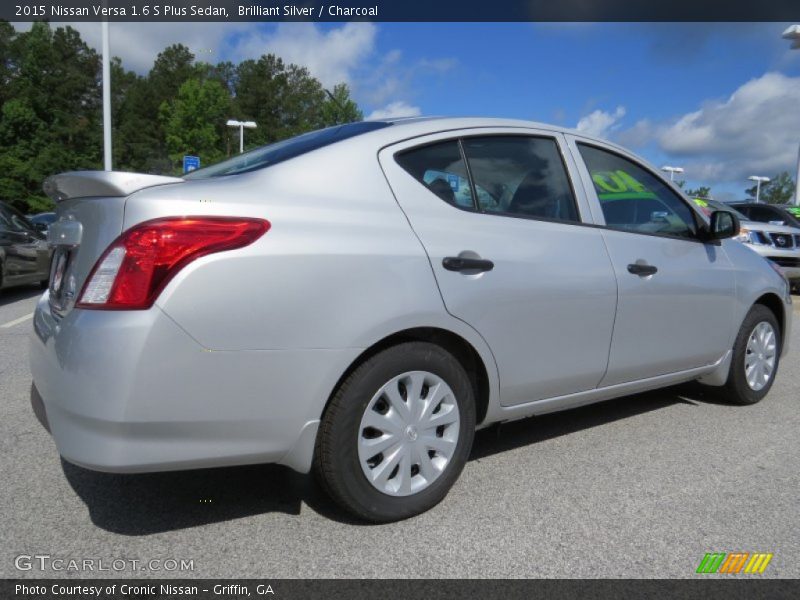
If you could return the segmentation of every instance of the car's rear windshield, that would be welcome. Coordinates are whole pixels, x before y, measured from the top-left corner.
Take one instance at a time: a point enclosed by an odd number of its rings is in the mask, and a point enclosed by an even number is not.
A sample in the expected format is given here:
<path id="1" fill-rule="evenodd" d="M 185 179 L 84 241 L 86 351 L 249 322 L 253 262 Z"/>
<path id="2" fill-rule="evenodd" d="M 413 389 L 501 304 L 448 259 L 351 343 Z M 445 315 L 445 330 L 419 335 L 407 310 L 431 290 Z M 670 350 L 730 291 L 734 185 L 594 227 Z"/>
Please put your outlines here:
<path id="1" fill-rule="evenodd" d="M 252 150 L 211 166 L 188 173 L 183 178 L 190 179 L 202 179 L 239 174 L 264 168 L 296 157 L 306 153 L 355 136 L 389 126 L 392 122 L 374 121 L 360 122 L 335 126 L 307 133 Z"/>

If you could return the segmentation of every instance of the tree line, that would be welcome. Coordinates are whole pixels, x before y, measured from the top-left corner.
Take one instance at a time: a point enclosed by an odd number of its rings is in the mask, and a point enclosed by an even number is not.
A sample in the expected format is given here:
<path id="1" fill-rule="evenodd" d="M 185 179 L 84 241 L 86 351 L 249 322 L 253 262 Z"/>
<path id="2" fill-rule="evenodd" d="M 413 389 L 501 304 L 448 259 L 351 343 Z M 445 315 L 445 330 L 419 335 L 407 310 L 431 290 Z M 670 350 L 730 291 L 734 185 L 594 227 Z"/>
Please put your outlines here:
<path id="1" fill-rule="evenodd" d="M 111 63 L 113 144 L 113 169 L 150 173 L 178 174 L 184 154 L 198 155 L 205 166 L 239 152 L 238 131 L 225 126 L 228 119 L 257 121 L 258 129 L 246 130 L 246 147 L 259 146 L 326 126 L 360 120 L 364 117 L 344 82 L 327 91 L 307 70 L 271 54 L 237 63 L 227 62 L 212 64 L 196 60 L 190 49 L 177 43 L 162 50 L 145 76 L 126 69 L 118 57 Z M 70 27 L 52 28 L 48 23 L 38 22 L 28 32 L 17 32 L 8 22 L 0 22 L 0 198 L 25 212 L 36 212 L 53 207 L 40 188 L 45 177 L 63 171 L 102 168 L 102 87 L 100 55 L 83 41 L 78 31 Z"/>
<path id="2" fill-rule="evenodd" d="M 795 195 L 795 181 L 788 171 L 784 171 L 770 178 L 770 181 L 762 185 L 759 194 L 759 201 L 763 203 L 776 204 L 782 204 L 789 203 Z M 694 198 L 702 198 L 709 199 L 713 198 L 711 188 L 707 186 L 701 186 L 697 188 L 685 188 L 684 190 L 687 195 Z M 747 197 L 742 200 L 755 200 L 757 193 L 757 185 L 745 189 L 744 192 Z M 678 182 L 679 187 L 684 188 L 685 181 Z"/>

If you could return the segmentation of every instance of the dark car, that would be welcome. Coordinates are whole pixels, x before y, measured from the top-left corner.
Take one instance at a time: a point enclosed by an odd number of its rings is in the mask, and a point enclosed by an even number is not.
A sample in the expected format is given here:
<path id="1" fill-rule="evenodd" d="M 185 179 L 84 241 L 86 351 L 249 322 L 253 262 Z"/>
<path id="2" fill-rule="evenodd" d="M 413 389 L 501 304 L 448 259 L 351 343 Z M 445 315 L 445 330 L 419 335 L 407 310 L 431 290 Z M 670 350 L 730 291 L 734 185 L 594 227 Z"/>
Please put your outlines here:
<path id="1" fill-rule="evenodd" d="M 57 216 L 55 212 L 42 212 L 36 214 L 27 216 L 28 219 L 38 230 L 46 232 L 50 225 L 57 220 Z"/>
<path id="2" fill-rule="evenodd" d="M 49 275 L 49 267 L 51 252 L 45 239 L 45 235 L 40 231 L 22 214 L 4 202 L 0 201 L 0 289 L 17 285 L 32 284 L 41 284 L 46 285 Z"/>
<path id="3" fill-rule="evenodd" d="M 741 203 L 735 202 L 730 204 L 753 221 L 785 225 L 800 228 L 800 206 L 790 205 L 765 204 L 761 203 L 747 202 Z"/>

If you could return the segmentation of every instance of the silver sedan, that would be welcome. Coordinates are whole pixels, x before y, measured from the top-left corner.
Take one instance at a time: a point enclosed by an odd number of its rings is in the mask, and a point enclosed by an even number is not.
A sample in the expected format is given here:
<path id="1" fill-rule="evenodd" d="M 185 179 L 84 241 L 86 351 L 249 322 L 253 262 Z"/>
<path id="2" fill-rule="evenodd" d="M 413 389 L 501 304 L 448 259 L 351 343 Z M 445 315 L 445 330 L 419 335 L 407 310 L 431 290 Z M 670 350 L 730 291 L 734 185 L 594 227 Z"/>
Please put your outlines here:
<path id="1" fill-rule="evenodd" d="M 787 282 L 770 262 L 730 238 L 738 234 L 737 217 L 722 211 L 705 215 L 648 164 L 616 145 L 550 126 L 508 119 L 417 119 L 359 122 L 314 132 L 256 150 L 180 178 L 112 172 L 72 172 L 49 178 L 43 187 L 59 206 L 48 239 L 55 249 L 49 289 L 37 304 L 31 346 L 34 407 L 66 460 L 98 471 L 137 472 L 274 462 L 305 473 L 313 468 L 332 497 L 358 517 L 376 522 L 402 519 L 429 509 L 445 496 L 466 463 L 475 429 L 697 379 L 735 404 L 753 404 L 767 395 L 787 346 L 792 310 Z"/>

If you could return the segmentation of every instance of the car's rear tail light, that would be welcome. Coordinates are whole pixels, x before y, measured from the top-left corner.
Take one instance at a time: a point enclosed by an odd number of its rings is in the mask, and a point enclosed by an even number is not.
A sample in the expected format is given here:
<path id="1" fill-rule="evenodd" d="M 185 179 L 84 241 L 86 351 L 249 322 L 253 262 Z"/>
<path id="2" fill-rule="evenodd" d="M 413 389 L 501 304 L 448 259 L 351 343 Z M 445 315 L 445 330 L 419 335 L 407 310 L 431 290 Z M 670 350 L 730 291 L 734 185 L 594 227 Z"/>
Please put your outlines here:
<path id="1" fill-rule="evenodd" d="M 101 256 L 87 279 L 76 306 L 85 309 L 109 309 L 128 310 L 149 308 L 169 281 L 185 266 L 197 258 L 213 253 L 241 248 L 252 243 L 269 230 L 270 224 L 267 220 L 248 218 L 200 217 L 162 218 L 141 223 L 122 233 Z"/>

